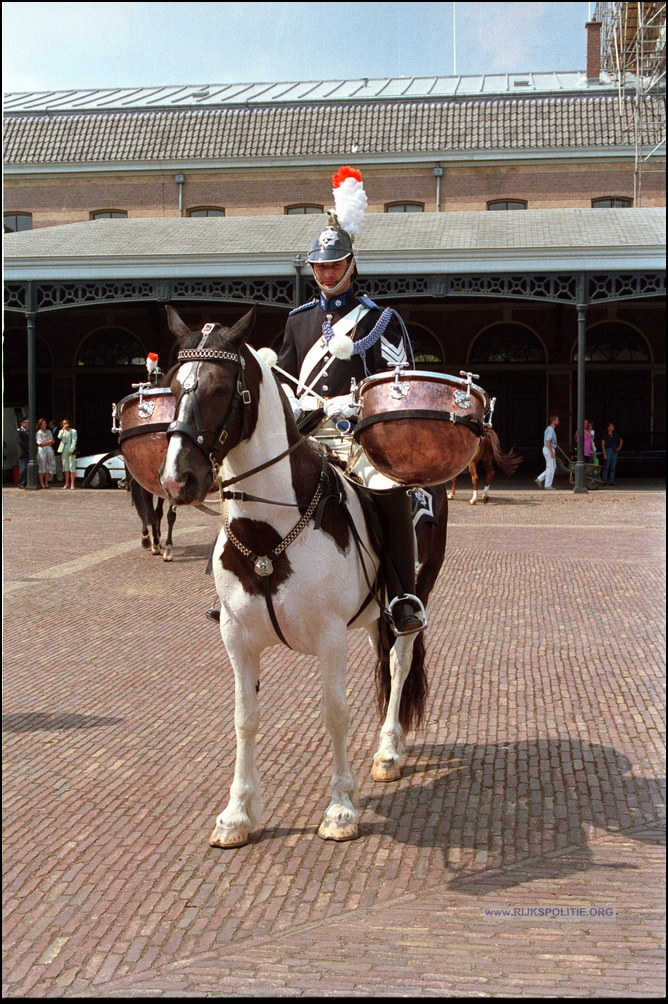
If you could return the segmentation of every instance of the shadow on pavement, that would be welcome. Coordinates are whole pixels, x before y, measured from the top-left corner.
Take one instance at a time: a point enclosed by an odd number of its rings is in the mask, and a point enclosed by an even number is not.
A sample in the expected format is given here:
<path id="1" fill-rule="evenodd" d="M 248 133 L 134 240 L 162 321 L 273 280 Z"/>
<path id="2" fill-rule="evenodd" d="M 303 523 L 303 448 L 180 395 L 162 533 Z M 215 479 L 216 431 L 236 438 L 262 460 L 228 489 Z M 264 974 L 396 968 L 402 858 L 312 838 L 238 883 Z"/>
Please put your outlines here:
<path id="1" fill-rule="evenodd" d="M 122 718 L 104 717 L 90 715 L 68 714 L 57 715 L 45 713 L 15 713 L 3 715 L 2 720 L 2 730 L 15 733 L 31 732 L 43 730 L 49 731 L 58 730 L 109 727 L 121 724 L 126 720 Z"/>
<path id="2" fill-rule="evenodd" d="M 587 848 L 591 827 L 613 833 L 623 830 L 627 838 L 647 843 L 661 842 L 659 828 L 647 823 L 660 815 L 661 795 L 658 779 L 631 776 L 629 759 L 611 748 L 567 738 L 481 745 L 442 744 L 422 746 L 415 767 L 404 768 L 403 776 L 422 774 L 425 781 L 361 799 L 362 806 L 382 819 L 362 825 L 365 833 L 383 833 L 402 843 L 439 849 L 455 884 L 462 882 L 471 892 L 484 890 L 486 872 L 503 868 L 503 884 L 514 885 L 532 879 L 596 867 Z M 557 856 L 568 847 L 577 849 L 577 861 Z M 508 867 L 524 863 L 516 878 Z"/>

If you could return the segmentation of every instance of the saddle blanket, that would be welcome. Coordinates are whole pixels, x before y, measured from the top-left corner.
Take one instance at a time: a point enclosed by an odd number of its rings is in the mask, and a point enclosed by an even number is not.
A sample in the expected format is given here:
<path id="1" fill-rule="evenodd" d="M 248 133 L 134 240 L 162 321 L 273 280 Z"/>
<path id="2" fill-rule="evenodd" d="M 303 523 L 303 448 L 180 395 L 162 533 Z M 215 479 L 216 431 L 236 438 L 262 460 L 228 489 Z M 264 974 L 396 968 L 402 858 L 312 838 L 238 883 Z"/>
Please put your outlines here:
<path id="1" fill-rule="evenodd" d="M 425 523 L 433 523 L 438 525 L 438 518 L 435 511 L 436 497 L 436 493 L 432 488 L 427 487 L 412 490 L 412 509 L 414 529 L 416 533 Z"/>

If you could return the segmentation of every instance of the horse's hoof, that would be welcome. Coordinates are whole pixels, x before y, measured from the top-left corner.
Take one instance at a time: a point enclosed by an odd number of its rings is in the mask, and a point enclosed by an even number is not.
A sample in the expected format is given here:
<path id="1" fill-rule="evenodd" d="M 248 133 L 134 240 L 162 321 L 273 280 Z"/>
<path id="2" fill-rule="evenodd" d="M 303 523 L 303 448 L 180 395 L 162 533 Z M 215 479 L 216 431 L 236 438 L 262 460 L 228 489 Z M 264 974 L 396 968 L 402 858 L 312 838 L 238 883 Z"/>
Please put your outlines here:
<path id="1" fill-rule="evenodd" d="M 453 493 L 449 492 L 451 493 L 447 493 L 447 497 L 450 501 L 451 500 L 454 498 L 454 493 Z"/>
<path id="2" fill-rule="evenodd" d="M 165 548 L 163 555 L 163 561 L 167 562 L 171 562 L 173 559 L 172 548 Z"/>
<path id="3" fill-rule="evenodd" d="M 149 549 L 151 545 L 150 540 L 147 535 L 146 537 L 142 537 L 141 542 L 142 548 L 147 549 Z"/>
<path id="4" fill-rule="evenodd" d="M 485 505 L 489 500 L 489 496 L 483 496 L 482 500 Z"/>
<path id="5" fill-rule="evenodd" d="M 357 821 L 339 822 L 332 820 L 324 819 L 319 828 L 318 835 L 325 840 L 332 840 L 342 842 L 357 839 L 359 836 L 359 825 Z"/>
<path id="6" fill-rule="evenodd" d="M 213 847 L 228 848 L 240 847 L 248 843 L 249 837 L 249 829 L 240 826 L 228 828 L 217 824 L 212 833 L 209 840 L 209 844 Z"/>
<path id="7" fill-rule="evenodd" d="M 152 545 L 151 549 L 151 553 L 154 555 L 160 555 L 160 548 Z"/>
<path id="8" fill-rule="evenodd" d="M 477 504 L 477 500 L 475 499 L 470 499 L 468 504 L 475 505 Z"/>
<path id="9" fill-rule="evenodd" d="M 388 761 L 374 762 L 371 771 L 371 776 L 374 781 L 383 782 L 389 782 L 401 779 L 401 770 L 399 764 L 389 759 Z"/>

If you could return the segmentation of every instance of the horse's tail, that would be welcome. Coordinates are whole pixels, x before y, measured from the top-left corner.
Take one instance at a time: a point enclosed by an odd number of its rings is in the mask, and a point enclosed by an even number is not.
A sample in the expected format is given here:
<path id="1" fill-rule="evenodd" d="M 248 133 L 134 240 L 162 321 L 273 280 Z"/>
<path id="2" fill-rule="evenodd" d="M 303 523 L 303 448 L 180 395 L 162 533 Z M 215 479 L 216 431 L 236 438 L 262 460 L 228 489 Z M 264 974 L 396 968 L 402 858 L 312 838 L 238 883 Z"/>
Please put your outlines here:
<path id="1" fill-rule="evenodd" d="M 425 666 L 425 654 L 424 633 L 420 632 L 414 642 L 410 669 L 402 690 L 399 714 L 399 721 L 404 731 L 414 728 L 419 728 L 423 720 L 428 689 L 428 683 Z M 386 717 L 391 690 L 390 656 L 395 639 L 387 620 L 382 615 L 378 622 L 378 642 L 377 651 L 378 657 L 375 676 L 377 705 L 382 720 Z"/>
<path id="2" fill-rule="evenodd" d="M 491 428 L 486 430 L 486 435 L 490 442 L 493 450 L 494 460 L 503 473 L 509 476 L 515 473 L 517 468 L 524 458 L 515 452 L 514 447 L 507 453 L 501 449 L 499 438 L 496 432 Z"/>

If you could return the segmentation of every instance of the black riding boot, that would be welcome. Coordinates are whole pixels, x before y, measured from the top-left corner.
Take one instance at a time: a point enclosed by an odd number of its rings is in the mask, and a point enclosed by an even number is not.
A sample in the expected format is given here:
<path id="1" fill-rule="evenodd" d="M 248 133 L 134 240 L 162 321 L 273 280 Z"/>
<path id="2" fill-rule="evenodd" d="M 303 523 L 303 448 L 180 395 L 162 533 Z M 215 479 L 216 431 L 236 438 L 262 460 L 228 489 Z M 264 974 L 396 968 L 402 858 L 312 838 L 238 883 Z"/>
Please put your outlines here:
<path id="1" fill-rule="evenodd" d="M 392 621 L 397 633 L 402 634 L 423 629 L 425 625 L 423 610 L 419 608 L 415 600 L 400 598 L 406 594 L 415 594 L 416 585 L 414 536 L 411 499 L 404 487 L 383 491 L 371 490 L 384 538 L 384 554 Z"/>

